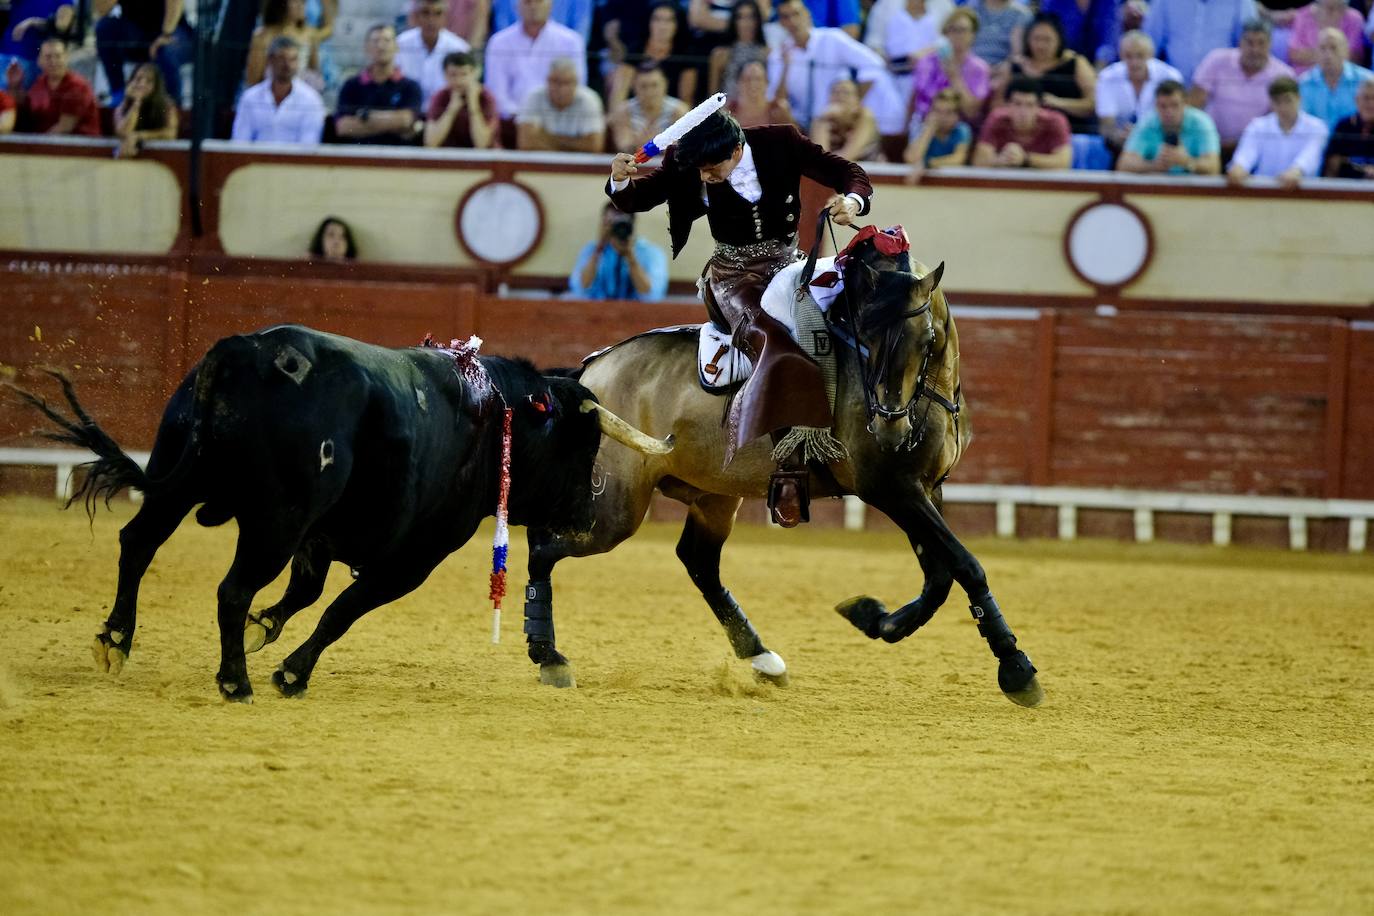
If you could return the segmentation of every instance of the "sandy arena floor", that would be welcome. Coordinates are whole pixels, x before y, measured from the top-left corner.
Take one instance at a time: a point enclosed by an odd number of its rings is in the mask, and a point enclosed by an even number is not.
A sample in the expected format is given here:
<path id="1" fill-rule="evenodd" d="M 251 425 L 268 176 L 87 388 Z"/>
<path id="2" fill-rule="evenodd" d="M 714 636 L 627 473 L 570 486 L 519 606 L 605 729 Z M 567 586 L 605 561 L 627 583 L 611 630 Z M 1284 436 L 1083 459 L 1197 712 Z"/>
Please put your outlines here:
<path id="1" fill-rule="evenodd" d="M 323 658 L 304 700 L 280 699 L 267 675 L 313 626 L 323 603 L 293 620 L 280 641 L 249 660 L 258 701 L 250 707 L 221 704 L 215 689 L 214 590 L 227 565 L 234 532 L 182 526 L 146 578 L 134 655 L 118 679 L 95 672 L 88 648 L 114 594 L 118 527 L 133 511 L 122 499 L 88 531 L 84 518 L 40 500 L 0 500 L 0 792 L 0 913 L 285 913 L 418 912 L 527 913 L 1374 913 L 1374 666 L 1368 629 L 1374 606 L 1374 558 L 1095 543 L 975 542 L 1010 621 L 1039 669 L 1049 702 L 1037 711 L 1014 707 L 995 690 L 995 665 L 959 600 L 903 645 L 872 644 L 830 610 L 836 600 L 865 591 L 894 604 L 916 592 L 918 571 L 903 540 L 888 535 L 740 528 L 726 553 L 726 581 L 793 675 L 787 690 L 754 684 L 671 554 L 677 530 L 653 525 L 609 556 L 565 563 L 557 574 L 559 645 L 577 666 L 578 690 L 540 688 L 518 632 L 524 545 L 513 551 L 514 593 L 501 646 L 488 643 L 488 528 L 414 595 L 365 619 Z M 336 566 L 326 599 L 348 581 Z"/>

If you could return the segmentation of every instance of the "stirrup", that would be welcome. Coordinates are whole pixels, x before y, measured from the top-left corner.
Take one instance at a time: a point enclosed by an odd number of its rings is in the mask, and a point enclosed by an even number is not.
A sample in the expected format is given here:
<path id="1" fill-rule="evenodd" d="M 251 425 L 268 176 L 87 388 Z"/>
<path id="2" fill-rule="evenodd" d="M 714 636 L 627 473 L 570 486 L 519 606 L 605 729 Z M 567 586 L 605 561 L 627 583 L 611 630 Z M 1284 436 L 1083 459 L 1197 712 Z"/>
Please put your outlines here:
<path id="1" fill-rule="evenodd" d="M 809 470 L 803 469 L 778 469 L 771 474 L 770 478 L 767 503 L 772 521 L 782 527 L 791 528 L 810 520 L 809 511 Z"/>

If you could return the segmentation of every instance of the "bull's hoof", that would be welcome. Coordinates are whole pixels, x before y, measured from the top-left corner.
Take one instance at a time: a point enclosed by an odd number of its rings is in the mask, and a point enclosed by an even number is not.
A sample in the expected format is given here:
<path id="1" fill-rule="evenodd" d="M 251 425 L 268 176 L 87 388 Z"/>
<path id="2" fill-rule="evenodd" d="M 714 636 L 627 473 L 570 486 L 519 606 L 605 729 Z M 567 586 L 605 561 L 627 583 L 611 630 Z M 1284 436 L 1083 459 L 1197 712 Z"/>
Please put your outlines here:
<path id="1" fill-rule="evenodd" d="M 1016 651 L 999 662 L 998 678 L 999 687 L 1011 701 L 1024 707 L 1037 707 L 1043 702 L 1044 694 L 1035 676 L 1036 669 L 1024 652 Z"/>
<path id="2" fill-rule="evenodd" d="M 104 627 L 95 638 L 92 648 L 92 654 L 98 670 L 113 675 L 119 675 L 128 657 L 128 650 L 131 639 L 124 633 Z"/>
<path id="3" fill-rule="evenodd" d="M 1004 692 L 1005 696 L 1014 703 L 1023 707 L 1032 708 L 1040 706 L 1044 700 L 1044 693 L 1036 678 L 1032 677 L 1027 687 L 1019 691 L 1012 691 Z"/>
<path id="4" fill-rule="evenodd" d="M 836 611 L 858 629 L 871 639 L 876 639 L 880 634 L 880 621 L 886 614 L 886 607 L 880 600 L 867 596 L 858 596 L 842 602 L 835 607 Z"/>
<path id="5" fill-rule="evenodd" d="M 759 681 L 781 687 L 787 687 L 790 683 L 790 678 L 785 663 L 781 657 L 774 652 L 766 650 L 750 659 L 755 678 Z"/>
<path id="6" fill-rule="evenodd" d="M 576 683 L 572 667 L 567 664 L 550 663 L 541 665 L 539 678 L 542 685 L 560 688 L 576 688 Z"/>
<path id="7" fill-rule="evenodd" d="M 228 702 L 253 704 L 253 691 L 246 679 L 240 682 L 231 682 L 217 681 L 218 687 L 223 699 Z"/>
<path id="8" fill-rule="evenodd" d="M 283 668 L 279 668 L 271 675 L 271 682 L 282 697 L 289 698 L 298 698 L 303 696 L 307 690 L 308 682 L 298 675 Z"/>

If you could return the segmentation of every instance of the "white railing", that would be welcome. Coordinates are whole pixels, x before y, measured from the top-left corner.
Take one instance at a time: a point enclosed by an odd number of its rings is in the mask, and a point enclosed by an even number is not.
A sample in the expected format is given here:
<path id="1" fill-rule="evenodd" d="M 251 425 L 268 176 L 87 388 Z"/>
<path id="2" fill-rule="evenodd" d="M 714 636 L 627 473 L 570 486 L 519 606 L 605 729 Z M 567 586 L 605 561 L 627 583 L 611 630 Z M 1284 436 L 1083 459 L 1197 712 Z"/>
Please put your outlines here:
<path id="1" fill-rule="evenodd" d="M 1018 505 L 1051 506 L 1058 510 L 1058 536 L 1068 541 L 1077 538 L 1077 516 L 1079 509 L 1101 509 L 1133 512 L 1135 539 L 1141 543 L 1155 540 L 1154 517 L 1155 512 L 1204 514 L 1212 516 L 1213 543 L 1222 546 L 1231 544 L 1233 519 L 1237 516 L 1288 518 L 1290 548 L 1297 550 L 1308 549 L 1308 519 L 1348 519 L 1348 549 L 1355 553 L 1366 551 L 1370 518 L 1374 518 L 1374 502 L 1336 499 L 1291 498 L 1109 489 L 1089 489 L 1016 485 L 946 484 L 942 490 L 945 503 L 992 505 L 996 507 L 996 534 L 1004 538 L 1016 535 L 1016 510 Z M 852 531 L 864 528 L 866 506 L 855 497 L 845 497 L 844 526 Z"/>

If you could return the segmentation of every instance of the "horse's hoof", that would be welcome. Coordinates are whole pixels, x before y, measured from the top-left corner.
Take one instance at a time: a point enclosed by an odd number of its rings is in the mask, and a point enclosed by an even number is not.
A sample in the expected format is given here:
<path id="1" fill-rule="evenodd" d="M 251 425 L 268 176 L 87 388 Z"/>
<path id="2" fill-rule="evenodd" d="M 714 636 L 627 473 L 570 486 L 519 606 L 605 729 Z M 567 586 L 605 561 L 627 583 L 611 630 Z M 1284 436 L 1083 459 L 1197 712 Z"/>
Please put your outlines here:
<path id="1" fill-rule="evenodd" d="M 1010 691 L 1004 692 L 1005 696 L 1014 703 L 1023 707 L 1032 708 L 1040 706 L 1044 700 L 1044 693 L 1038 682 L 1038 679 L 1033 676 L 1026 687 L 1018 691 Z"/>
<path id="2" fill-rule="evenodd" d="M 267 643 L 267 630 L 260 623 L 250 622 L 245 626 L 244 635 L 244 648 L 245 654 L 251 654 L 261 650 Z"/>
<path id="3" fill-rule="evenodd" d="M 785 663 L 781 657 L 774 652 L 767 650 L 750 658 L 752 668 L 755 676 L 759 681 L 781 687 L 789 686 L 790 678 Z"/>
<path id="4" fill-rule="evenodd" d="M 218 682 L 218 687 L 222 697 L 225 701 L 238 703 L 253 704 L 253 693 L 250 685 L 246 680 L 242 683 L 234 682 Z"/>
<path id="5" fill-rule="evenodd" d="M 298 698 L 304 696 L 308 685 L 307 680 L 301 679 L 298 675 L 283 668 L 279 668 L 271 675 L 271 682 L 282 697 L 289 698 Z"/>
<path id="6" fill-rule="evenodd" d="M 540 683 L 544 685 L 559 688 L 576 688 L 576 683 L 572 667 L 566 664 L 545 664 L 540 666 Z"/>
<path id="7" fill-rule="evenodd" d="M 880 632 L 879 627 L 880 621 L 886 614 L 886 606 L 877 599 L 867 596 L 858 596 L 842 602 L 836 606 L 835 611 L 870 638 L 877 638 Z"/>

